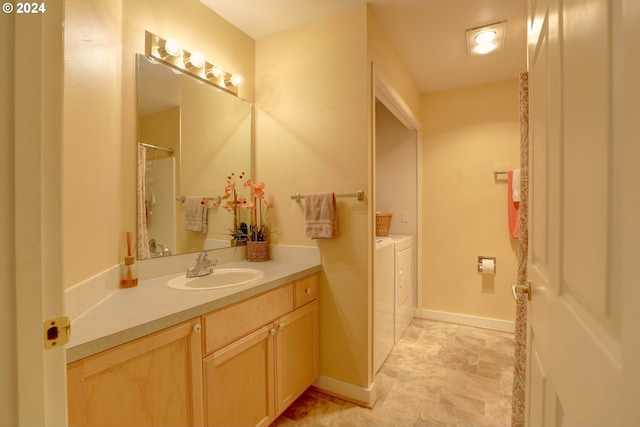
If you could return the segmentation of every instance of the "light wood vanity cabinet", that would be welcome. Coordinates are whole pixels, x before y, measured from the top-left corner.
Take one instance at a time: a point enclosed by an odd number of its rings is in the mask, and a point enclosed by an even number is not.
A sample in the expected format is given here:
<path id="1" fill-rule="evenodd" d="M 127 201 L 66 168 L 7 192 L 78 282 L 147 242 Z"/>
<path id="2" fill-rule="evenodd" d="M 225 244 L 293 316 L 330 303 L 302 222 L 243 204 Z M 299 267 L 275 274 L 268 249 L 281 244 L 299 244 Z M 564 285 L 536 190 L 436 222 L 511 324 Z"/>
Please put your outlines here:
<path id="1" fill-rule="evenodd" d="M 74 426 L 233 426 L 267 426 L 291 404 L 318 376 L 318 304 L 317 299 L 318 275 L 314 274 L 192 320 L 69 364 L 68 377 L 69 425 Z"/>
<path id="2" fill-rule="evenodd" d="M 67 372 L 69 417 L 69 426 L 113 427 L 130 426 L 198 426 L 203 424 L 203 419 L 200 317 L 69 364 Z"/>
<path id="3" fill-rule="evenodd" d="M 317 275 L 313 275 L 251 299 L 223 309 L 205 317 L 205 349 L 211 351 L 204 359 L 205 426 L 267 426 L 314 382 L 318 374 L 318 326 Z M 225 333 L 217 330 L 235 324 L 234 331 L 246 331 L 254 327 L 254 331 L 238 339 L 234 333 Z M 267 321 L 257 326 L 255 321 L 255 317 Z M 245 319 L 250 319 L 251 326 L 247 326 Z"/>

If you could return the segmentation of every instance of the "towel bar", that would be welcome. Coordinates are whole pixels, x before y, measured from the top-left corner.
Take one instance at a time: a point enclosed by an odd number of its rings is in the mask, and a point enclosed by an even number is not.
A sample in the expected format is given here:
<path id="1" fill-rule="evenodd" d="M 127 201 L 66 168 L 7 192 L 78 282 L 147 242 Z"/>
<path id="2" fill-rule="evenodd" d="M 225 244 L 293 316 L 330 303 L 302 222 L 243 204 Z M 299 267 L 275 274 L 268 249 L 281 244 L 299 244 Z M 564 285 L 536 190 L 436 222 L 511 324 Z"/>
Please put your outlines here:
<path id="1" fill-rule="evenodd" d="M 358 199 L 356 200 L 362 201 L 364 198 L 364 192 L 363 190 L 359 190 L 354 193 L 342 194 L 335 194 L 335 197 L 354 197 Z M 297 193 L 291 196 L 292 201 L 293 200 L 297 200 L 295 201 L 299 202 L 306 197 L 305 196 L 299 193 Z"/>
<path id="2" fill-rule="evenodd" d="M 215 197 L 203 197 L 204 200 L 217 202 L 220 203 L 221 201 L 221 196 L 217 196 Z M 176 201 L 184 202 L 186 199 L 186 197 L 184 196 L 178 196 L 180 197 L 176 197 Z"/>

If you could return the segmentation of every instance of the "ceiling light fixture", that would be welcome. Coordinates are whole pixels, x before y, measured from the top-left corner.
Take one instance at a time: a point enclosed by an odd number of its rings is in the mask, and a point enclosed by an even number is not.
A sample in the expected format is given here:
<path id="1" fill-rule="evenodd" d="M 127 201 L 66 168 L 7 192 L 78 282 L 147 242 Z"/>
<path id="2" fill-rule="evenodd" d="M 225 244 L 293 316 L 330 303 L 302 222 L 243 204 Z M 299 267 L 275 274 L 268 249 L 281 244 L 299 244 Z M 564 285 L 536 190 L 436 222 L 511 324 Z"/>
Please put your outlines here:
<path id="1" fill-rule="evenodd" d="M 491 30 L 487 31 L 483 31 L 476 35 L 474 39 L 476 43 L 481 44 L 479 45 L 485 44 L 492 43 L 495 39 L 497 35 L 495 31 Z"/>
<path id="2" fill-rule="evenodd" d="M 466 30 L 467 46 L 467 51 L 469 56 L 480 56 L 499 51 L 503 49 L 506 31 L 506 20 L 492 24 Z"/>
<path id="3" fill-rule="evenodd" d="M 481 43 L 477 44 L 474 48 L 474 52 L 480 54 L 486 54 L 491 52 L 497 48 L 496 43 L 492 42 L 484 42 L 486 43 Z"/>
<path id="4" fill-rule="evenodd" d="M 191 53 L 181 48 L 180 43 L 174 39 L 169 39 L 165 40 L 147 31 L 145 41 L 145 55 L 152 60 L 166 64 L 171 66 L 173 71 L 177 73 L 186 73 L 225 90 L 237 96 L 238 94 L 238 87 L 245 81 L 241 74 L 235 73 L 232 74 L 225 71 L 223 67 L 214 65 L 207 62 L 204 56 L 201 52 L 195 51 Z"/>

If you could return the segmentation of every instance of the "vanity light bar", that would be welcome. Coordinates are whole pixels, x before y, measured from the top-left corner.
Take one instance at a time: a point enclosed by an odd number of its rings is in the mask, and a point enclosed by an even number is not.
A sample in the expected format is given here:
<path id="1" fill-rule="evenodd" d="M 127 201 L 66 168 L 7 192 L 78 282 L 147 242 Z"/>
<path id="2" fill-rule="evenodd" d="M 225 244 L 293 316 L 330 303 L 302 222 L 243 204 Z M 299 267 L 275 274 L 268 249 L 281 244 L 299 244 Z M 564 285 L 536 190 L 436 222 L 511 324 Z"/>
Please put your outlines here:
<path id="1" fill-rule="evenodd" d="M 179 43 L 174 39 L 164 39 L 147 31 L 145 33 L 145 54 L 149 57 L 178 69 L 178 70 L 203 80 L 237 96 L 238 94 L 238 86 L 244 81 L 240 74 L 227 72 L 222 67 L 213 65 L 206 61 L 201 53 L 196 51 L 189 52 L 180 47 Z"/>

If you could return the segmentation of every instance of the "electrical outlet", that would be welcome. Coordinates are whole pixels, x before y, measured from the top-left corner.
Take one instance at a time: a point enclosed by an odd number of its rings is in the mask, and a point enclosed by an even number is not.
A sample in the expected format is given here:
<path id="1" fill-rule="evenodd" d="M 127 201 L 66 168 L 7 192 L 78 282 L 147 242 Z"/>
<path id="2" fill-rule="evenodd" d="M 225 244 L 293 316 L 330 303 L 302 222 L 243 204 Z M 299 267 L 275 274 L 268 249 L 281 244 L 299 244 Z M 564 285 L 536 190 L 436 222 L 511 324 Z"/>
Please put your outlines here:
<path id="1" fill-rule="evenodd" d="M 401 214 L 401 222 L 404 223 L 408 223 L 409 221 L 409 215 L 408 211 L 402 211 Z"/>

